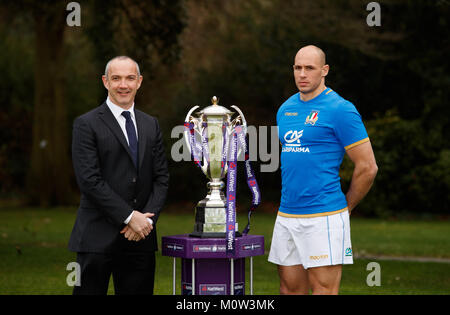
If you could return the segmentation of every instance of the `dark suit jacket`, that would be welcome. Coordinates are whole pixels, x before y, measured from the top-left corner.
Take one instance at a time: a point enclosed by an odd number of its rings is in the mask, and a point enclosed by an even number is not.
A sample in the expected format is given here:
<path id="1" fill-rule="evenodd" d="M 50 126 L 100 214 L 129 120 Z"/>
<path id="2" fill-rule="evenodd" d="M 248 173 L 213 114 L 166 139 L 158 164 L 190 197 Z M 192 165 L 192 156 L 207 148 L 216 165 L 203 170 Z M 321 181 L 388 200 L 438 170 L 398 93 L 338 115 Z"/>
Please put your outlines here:
<path id="1" fill-rule="evenodd" d="M 126 139 L 120 126 L 105 102 L 97 108 L 75 119 L 73 127 L 72 154 L 73 164 L 76 177 L 81 193 L 80 205 L 69 243 L 69 250 L 78 252 L 108 253 L 138 251 L 152 251 L 157 250 L 156 224 L 167 195 L 169 177 L 166 158 L 159 124 L 155 118 L 135 109 L 135 115 L 138 134 L 138 169 L 134 165 Z M 152 219 L 154 223 L 154 229 L 145 239 L 138 242 L 128 241 L 119 231 L 125 226 L 123 222 L 134 211 L 156 213 Z"/>

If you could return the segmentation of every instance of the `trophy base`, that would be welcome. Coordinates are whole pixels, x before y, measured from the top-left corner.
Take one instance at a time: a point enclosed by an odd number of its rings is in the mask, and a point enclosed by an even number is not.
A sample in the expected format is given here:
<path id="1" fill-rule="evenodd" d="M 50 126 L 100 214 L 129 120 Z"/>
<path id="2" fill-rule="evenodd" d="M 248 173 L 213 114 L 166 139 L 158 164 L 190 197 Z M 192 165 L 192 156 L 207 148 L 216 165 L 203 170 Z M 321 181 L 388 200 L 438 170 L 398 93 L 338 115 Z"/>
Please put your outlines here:
<path id="1" fill-rule="evenodd" d="M 226 233 L 218 232 L 207 232 L 195 231 L 191 233 L 190 232 L 189 237 L 202 238 L 226 238 Z M 236 231 L 235 233 L 235 237 L 240 237 L 242 236 L 241 233 Z"/>
<path id="2" fill-rule="evenodd" d="M 223 206 L 207 207 L 209 206 L 196 206 L 196 220 L 193 232 L 189 234 L 190 237 L 205 238 L 226 238 L 226 208 Z M 235 225 L 236 230 L 234 236 L 238 237 L 242 235 L 238 232 L 238 222 L 236 222 Z"/>

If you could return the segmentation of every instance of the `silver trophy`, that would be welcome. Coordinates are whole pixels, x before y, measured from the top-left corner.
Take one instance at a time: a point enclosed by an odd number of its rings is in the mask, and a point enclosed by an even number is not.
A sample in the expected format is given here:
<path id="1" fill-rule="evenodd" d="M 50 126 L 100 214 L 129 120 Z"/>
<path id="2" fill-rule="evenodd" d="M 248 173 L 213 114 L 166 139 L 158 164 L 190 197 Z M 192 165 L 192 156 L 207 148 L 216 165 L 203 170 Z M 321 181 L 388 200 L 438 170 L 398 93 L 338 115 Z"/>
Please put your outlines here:
<path id="1" fill-rule="evenodd" d="M 211 105 L 197 112 L 198 106 L 191 108 L 185 119 L 185 123 L 190 124 L 192 130 L 185 130 L 184 137 L 192 157 L 193 150 L 202 151 L 200 168 L 210 181 L 207 184 L 208 192 L 205 198 L 197 203 L 195 214 L 195 220 L 194 231 L 190 235 L 196 237 L 209 238 L 222 237 L 226 237 L 226 198 L 223 190 L 225 185 L 222 179 L 226 176 L 228 169 L 227 163 L 228 147 L 232 135 L 237 125 L 241 126 L 245 136 L 247 132 L 247 126 L 245 118 L 240 109 L 236 106 L 230 106 L 239 114 L 232 120 L 235 113 L 222 106 L 218 105 L 219 99 L 214 95 Z M 193 142 L 193 136 L 196 139 L 197 147 L 191 147 Z M 238 148 L 238 157 L 243 148 Z M 236 236 L 238 236 L 237 227 L 236 222 Z"/>

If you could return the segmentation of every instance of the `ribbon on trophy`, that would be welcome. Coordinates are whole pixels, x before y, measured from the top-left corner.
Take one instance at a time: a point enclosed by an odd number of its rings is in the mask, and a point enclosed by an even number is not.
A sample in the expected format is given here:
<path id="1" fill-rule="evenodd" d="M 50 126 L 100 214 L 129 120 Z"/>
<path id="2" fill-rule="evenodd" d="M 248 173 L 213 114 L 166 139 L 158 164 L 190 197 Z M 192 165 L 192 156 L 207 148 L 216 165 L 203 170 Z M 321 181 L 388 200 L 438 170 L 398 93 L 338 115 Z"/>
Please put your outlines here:
<path id="1" fill-rule="evenodd" d="M 222 127 L 223 141 L 222 155 L 221 168 L 221 176 L 225 175 L 223 174 L 225 170 L 225 163 L 227 163 L 228 150 L 229 146 L 229 141 L 226 128 L 227 128 L 228 124 L 225 122 Z"/>
<path id="2" fill-rule="evenodd" d="M 235 251 L 235 245 L 236 203 L 236 192 L 237 170 L 237 152 L 238 142 L 244 150 L 245 156 L 245 173 L 248 186 L 252 194 L 252 201 L 251 206 L 248 212 L 248 223 L 241 234 L 247 235 L 250 229 L 250 224 L 252 212 L 257 208 L 260 203 L 260 191 L 253 171 L 250 163 L 249 156 L 248 145 L 245 134 L 243 131 L 242 126 L 236 126 L 231 137 L 230 159 L 227 161 L 228 165 L 227 184 L 227 213 L 226 211 L 227 219 L 227 234 L 226 232 L 227 244 L 226 251 L 228 256 L 234 255 Z"/>
<path id="3" fill-rule="evenodd" d="M 244 149 L 245 157 L 245 174 L 248 186 L 252 194 L 252 200 L 250 208 L 248 212 L 248 223 L 241 234 L 247 235 L 250 229 L 250 221 L 252 213 L 260 203 L 260 191 L 253 171 L 249 159 L 249 148 L 245 133 L 241 125 L 237 125 L 228 138 L 226 130 L 227 124 L 222 125 L 223 135 L 223 145 L 221 166 L 223 175 L 225 168 L 225 164 L 228 166 L 226 192 L 226 250 L 227 256 L 233 256 L 235 252 L 235 237 L 236 215 L 236 193 L 237 171 L 237 161 L 238 143 Z M 185 121 L 184 126 L 189 132 L 189 139 L 191 150 L 191 156 L 198 167 L 203 168 L 202 159 L 205 164 L 209 162 L 207 131 L 207 125 L 204 121 L 202 124 L 203 130 L 201 137 L 201 144 L 196 140 L 194 127 L 194 123 Z"/>
<path id="4" fill-rule="evenodd" d="M 189 139 L 191 150 L 191 157 L 195 164 L 201 168 L 202 166 L 202 161 L 201 163 L 202 157 L 202 149 L 203 149 L 202 145 L 195 140 L 195 134 L 194 125 L 191 121 L 191 123 L 185 122 L 184 124 L 185 128 L 187 128 L 189 132 Z"/>
<path id="5" fill-rule="evenodd" d="M 231 140 L 230 157 L 227 162 L 228 166 L 226 192 L 226 250 L 227 256 L 235 254 L 235 244 L 236 206 L 236 193 L 237 171 L 237 135 L 235 130 L 231 136 Z"/>
<path id="6" fill-rule="evenodd" d="M 208 162 L 210 161 L 209 157 L 208 138 L 207 136 L 208 132 L 208 126 L 206 122 L 203 122 L 202 124 L 203 128 L 202 137 L 201 142 L 202 140 L 202 150 L 203 156 L 205 161 Z"/>
<path id="7" fill-rule="evenodd" d="M 202 125 L 203 129 L 201 137 L 201 144 L 196 140 L 194 127 L 194 123 L 184 122 L 184 126 L 189 132 L 189 140 L 191 148 L 191 157 L 198 167 L 203 168 L 203 159 L 205 163 L 209 162 L 209 153 L 207 131 L 207 123 L 203 121 Z M 223 162 L 222 167 L 223 169 Z"/>
<path id="8" fill-rule="evenodd" d="M 244 148 L 245 158 L 245 173 L 248 186 L 252 194 L 252 200 L 250 208 L 248 212 L 248 224 L 244 229 L 242 233 L 243 235 L 247 235 L 250 229 L 250 219 L 253 211 L 257 208 L 261 201 L 260 196 L 260 192 L 259 187 L 257 183 L 256 178 L 250 163 L 249 156 L 249 148 L 248 143 L 246 137 L 240 125 L 236 129 L 238 135 L 237 138 L 242 148 Z"/>

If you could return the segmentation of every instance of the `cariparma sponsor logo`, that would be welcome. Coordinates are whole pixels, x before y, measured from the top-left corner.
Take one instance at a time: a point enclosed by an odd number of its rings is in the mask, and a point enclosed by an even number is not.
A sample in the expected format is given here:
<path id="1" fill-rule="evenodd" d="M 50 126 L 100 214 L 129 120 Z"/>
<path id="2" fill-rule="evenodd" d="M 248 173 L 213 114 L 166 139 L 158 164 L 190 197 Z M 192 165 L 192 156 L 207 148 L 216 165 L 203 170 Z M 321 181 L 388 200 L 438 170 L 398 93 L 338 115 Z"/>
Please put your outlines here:
<path id="1" fill-rule="evenodd" d="M 290 130 L 284 135 L 284 139 L 286 142 L 286 146 L 301 146 L 300 138 L 303 136 L 303 130 L 299 131 L 295 130 Z"/>
<path id="2" fill-rule="evenodd" d="M 308 147 L 302 147 L 301 142 L 301 138 L 303 135 L 303 130 L 299 131 L 295 130 L 289 130 L 284 136 L 285 144 L 282 150 L 282 152 L 310 152 Z"/>

